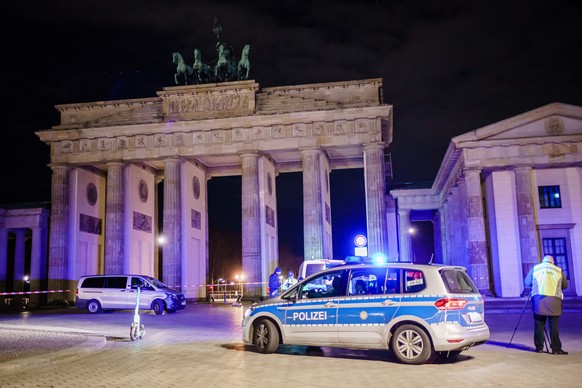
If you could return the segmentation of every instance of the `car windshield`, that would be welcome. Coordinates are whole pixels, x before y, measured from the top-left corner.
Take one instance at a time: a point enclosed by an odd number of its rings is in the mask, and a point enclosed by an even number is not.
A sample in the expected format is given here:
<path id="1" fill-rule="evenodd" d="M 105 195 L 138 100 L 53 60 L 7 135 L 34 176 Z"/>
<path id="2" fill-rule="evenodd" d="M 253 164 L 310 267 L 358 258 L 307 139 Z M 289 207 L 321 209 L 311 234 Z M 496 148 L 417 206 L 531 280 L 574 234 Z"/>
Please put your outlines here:
<path id="1" fill-rule="evenodd" d="M 151 283 L 157 288 L 162 289 L 166 289 L 170 288 L 160 281 L 152 277 L 147 277 L 147 280 Z"/>
<path id="2" fill-rule="evenodd" d="M 458 269 L 450 269 L 446 268 L 441 271 L 441 276 L 449 292 L 454 293 L 477 293 L 478 291 L 474 284 L 467 274 L 463 271 Z"/>

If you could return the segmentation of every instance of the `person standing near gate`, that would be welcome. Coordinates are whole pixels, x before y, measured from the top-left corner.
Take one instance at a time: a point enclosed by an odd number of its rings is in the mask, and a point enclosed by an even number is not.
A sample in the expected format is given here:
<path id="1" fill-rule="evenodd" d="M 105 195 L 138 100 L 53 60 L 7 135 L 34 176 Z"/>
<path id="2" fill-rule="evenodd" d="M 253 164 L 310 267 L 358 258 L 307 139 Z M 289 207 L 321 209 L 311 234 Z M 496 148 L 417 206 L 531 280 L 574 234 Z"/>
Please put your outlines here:
<path id="1" fill-rule="evenodd" d="M 524 284 L 527 288 L 531 288 L 532 308 L 534 315 L 535 324 L 534 335 L 534 344 L 538 353 L 543 351 L 544 337 L 544 331 L 546 320 L 549 320 L 550 332 L 550 344 L 553 354 L 564 355 L 569 354 L 562 349 L 562 345 L 559 336 L 559 330 L 558 325 L 562 310 L 563 289 L 568 288 L 568 282 L 566 278 L 559 267 L 554 264 L 554 259 L 551 255 L 546 255 L 541 262 L 533 267 L 524 280 Z"/>
<path id="2" fill-rule="evenodd" d="M 279 288 L 281 287 L 281 283 L 280 276 L 282 271 L 281 268 L 277 267 L 274 272 L 270 275 L 269 280 L 269 297 L 271 298 L 276 297 L 279 293 Z"/>
<path id="3" fill-rule="evenodd" d="M 288 274 L 288 276 L 286 280 L 283 284 L 282 286 L 282 290 L 284 291 L 290 288 L 294 285 L 297 284 L 298 280 L 295 278 L 294 277 L 294 273 L 293 271 L 289 271 Z"/>

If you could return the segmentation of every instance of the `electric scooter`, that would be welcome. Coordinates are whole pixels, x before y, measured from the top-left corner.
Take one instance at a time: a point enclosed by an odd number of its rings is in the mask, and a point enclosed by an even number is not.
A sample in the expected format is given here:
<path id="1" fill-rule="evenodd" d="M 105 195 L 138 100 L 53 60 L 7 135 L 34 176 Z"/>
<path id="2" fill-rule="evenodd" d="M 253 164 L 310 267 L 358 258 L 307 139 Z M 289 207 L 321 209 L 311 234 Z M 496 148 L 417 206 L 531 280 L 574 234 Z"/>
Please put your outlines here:
<path id="1" fill-rule="evenodd" d="M 130 338 L 133 342 L 137 339 L 142 339 L 145 334 L 145 326 L 140 323 L 139 309 L 139 305 L 141 289 L 141 284 L 137 288 L 136 302 L 133 320 L 130 327 Z"/>

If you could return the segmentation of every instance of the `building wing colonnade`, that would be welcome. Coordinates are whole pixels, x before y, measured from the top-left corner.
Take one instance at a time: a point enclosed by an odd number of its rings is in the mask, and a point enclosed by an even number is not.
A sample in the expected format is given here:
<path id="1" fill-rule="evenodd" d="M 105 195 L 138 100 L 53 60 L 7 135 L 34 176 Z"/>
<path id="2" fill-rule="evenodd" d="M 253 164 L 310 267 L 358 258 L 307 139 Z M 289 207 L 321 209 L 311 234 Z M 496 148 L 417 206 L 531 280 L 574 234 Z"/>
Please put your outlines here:
<path id="1" fill-rule="evenodd" d="M 397 200 L 400 227 L 399 232 L 402 260 L 412 261 L 410 234 L 406 232 L 411 219 L 411 213 L 432 210 L 437 214 L 434 224 L 435 252 L 436 262 L 465 266 L 479 289 L 485 295 L 512 297 L 523 295 L 523 280 L 529 271 L 545 254 L 552 254 L 570 281 L 566 295 L 582 295 L 582 248 L 578 243 L 582 238 L 582 139 L 582 107 L 555 103 L 453 138 L 431 189 L 404 190 L 396 189 L 389 192 Z"/>

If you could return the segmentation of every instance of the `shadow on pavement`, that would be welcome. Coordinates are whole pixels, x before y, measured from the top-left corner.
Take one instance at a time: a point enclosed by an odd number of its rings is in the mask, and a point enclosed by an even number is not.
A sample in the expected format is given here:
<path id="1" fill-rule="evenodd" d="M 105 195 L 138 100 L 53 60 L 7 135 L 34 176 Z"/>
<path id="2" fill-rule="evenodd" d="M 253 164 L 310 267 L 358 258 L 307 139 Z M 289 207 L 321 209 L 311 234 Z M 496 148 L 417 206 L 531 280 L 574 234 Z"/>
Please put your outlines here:
<path id="1" fill-rule="evenodd" d="M 382 350 L 360 350 L 344 348 L 326 347 L 291 345 L 280 345 L 275 354 L 298 356 L 325 357 L 343 359 L 381 361 L 400 364 L 400 362 L 393 356 L 391 352 Z M 428 364 L 453 364 L 473 360 L 473 356 L 461 354 L 454 357 L 435 356 Z M 239 344 L 224 344 L 220 347 L 231 350 L 252 352 L 258 354 L 254 346 Z"/>
<path id="2" fill-rule="evenodd" d="M 510 344 L 507 342 L 489 340 L 488 339 L 487 344 L 495 346 L 503 347 L 507 348 L 520 350 L 527 351 L 535 351 L 532 347 L 524 345 L 516 344 Z"/>

